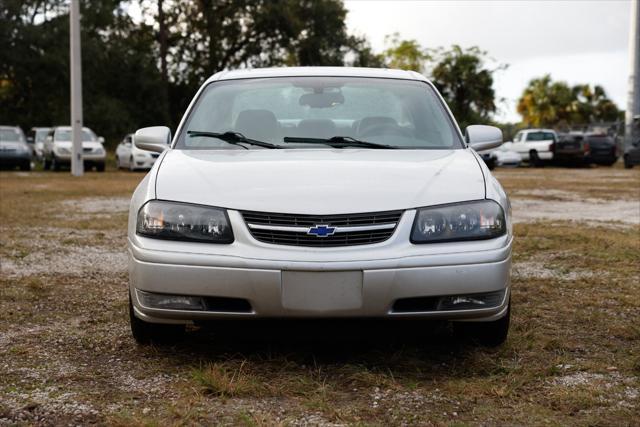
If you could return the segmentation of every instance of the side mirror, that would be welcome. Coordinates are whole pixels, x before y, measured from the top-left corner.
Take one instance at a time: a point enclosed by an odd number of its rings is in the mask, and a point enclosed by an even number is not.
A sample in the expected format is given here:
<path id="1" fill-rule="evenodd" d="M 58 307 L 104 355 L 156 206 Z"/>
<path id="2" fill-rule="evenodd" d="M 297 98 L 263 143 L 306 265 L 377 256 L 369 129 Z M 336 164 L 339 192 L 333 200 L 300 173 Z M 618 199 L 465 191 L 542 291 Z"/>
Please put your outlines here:
<path id="1" fill-rule="evenodd" d="M 104 137 L 100 136 L 98 138 L 98 142 L 102 144 L 104 144 L 105 140 Z"/>
<path id="2" fill-rule="evenodd" d="M 503 144 L 503 138 L 502 131 L 498 128 L 493 126 L 479 125 L 471 125 L 466 128 L 465 138 L 468 145 L 476 151 L 486 150 L 498 147 Z"/>
<path id="3" fill-rule="evenodd" d="M 164 126 L 155 126 L 153 127 L 148 127 L 137 130 L 134 136 L 134 144 L 138 149 L 161 153 L 168 148 L 171 140 L 171 132 L 169 128 Z"/>

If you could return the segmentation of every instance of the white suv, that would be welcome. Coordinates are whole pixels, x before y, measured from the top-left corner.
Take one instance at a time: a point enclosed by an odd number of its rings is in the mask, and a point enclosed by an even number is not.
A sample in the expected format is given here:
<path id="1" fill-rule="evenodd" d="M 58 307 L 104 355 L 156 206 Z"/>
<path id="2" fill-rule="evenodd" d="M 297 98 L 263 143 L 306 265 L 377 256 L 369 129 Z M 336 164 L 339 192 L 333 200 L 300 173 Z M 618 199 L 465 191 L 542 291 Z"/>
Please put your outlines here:
<path id="1" fill-rule="evenodd" d="M 68 126 L 58 126 L 50 130 L 44 142 L 44 169 L 60 170 L 63 165 L 70 165 L 73 151 L 72 144 L 72 128 Z M 96 136 L 91 129 L 84 127 L 82 133 L 82 143 L 83 151 L 82 155 L 85 168 L 95 167 L 97 171 L 101 172 L 105 170 L 106 152 L 103 146 L 103 139 Z"/>
<path id="2" fill-rule="evenodd" d="M 505 149 L 511 150 L 515 151 L 521 155 L 523 161 L 527 161 L 534 166 L 540 166 L 543 162 L 553 160 L 554 156 L 554 150 L 558 137 L 555 131 L 550 129 L 527 129 L 517 133 L 513 141 L 504 144 Z"/>

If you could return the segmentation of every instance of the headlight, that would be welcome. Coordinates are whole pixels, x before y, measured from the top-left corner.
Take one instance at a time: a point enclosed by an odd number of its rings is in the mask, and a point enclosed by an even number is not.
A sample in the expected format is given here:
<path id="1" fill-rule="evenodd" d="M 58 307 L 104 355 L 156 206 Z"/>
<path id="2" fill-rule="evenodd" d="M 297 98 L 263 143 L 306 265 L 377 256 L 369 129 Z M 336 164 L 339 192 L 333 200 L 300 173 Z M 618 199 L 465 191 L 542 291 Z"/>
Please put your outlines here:
<path id="1" fill-rule="evenodd" d="M 411 243 L 428 243 L 488 239 L 500 236 L 506 233 L 507 227 L 503 209 L 498 203 L 492 200 L 477 201 L 438 206 L 418 209 L 411 234 Z"/>
<path id="2" fill-rule="evenodd" d="M 65 147 L 59 147 L 54 150 L 55 151 L 59 154 L 71 154 L 71 150 Z"/>
<path id="3" fill-rule="evenodd" d="M 172 240 L 205 242 L 214 243 L 232 243 L 234 238 L 227 214 L 224 209 L 187 204 L 183 203 L 152 200 L 145 204 L 138 213 L 136 230 L 137 234 L 154 238 Z"/>
<path id="4" fill-rule="evenodd" d="M 98 154 L 99 155 L 104 154 L 104 149 L 100 147 L 94 149 L 94 154 Z"/>

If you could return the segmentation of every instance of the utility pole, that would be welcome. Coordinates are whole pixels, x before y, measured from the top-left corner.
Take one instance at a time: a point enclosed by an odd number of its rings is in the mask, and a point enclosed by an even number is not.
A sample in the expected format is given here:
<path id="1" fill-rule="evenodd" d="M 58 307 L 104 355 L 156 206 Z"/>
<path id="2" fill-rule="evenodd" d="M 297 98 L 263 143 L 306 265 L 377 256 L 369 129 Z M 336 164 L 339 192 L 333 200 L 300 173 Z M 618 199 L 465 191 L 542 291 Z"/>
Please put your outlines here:
<path id="1" fill-rule="evenodd" d="M 79 0 L 71 0 L 70 9 L 70 78 L 72 139 L 73 143 L 71 163 L 71 172 L 73 176 L 82 176 L 84 172 L 82 153 L 82 130 L 83 126 L 82 87 L 81 52 L 80 27 L 80 9 Z"/>
<path id="2" fill-rule="evenodd" d="M 626 146 L 629 147 L 632 142 L 632 138 L 638 138 L 634 133 L 634 118 L 640 117 L 640 21 L 640 6 L 638 0 L 631 0 L 630 9 L 631 9 L 630 18 L 629 50 L 630 66 L 627 106 L 625 116 L 625 126 Z"/>

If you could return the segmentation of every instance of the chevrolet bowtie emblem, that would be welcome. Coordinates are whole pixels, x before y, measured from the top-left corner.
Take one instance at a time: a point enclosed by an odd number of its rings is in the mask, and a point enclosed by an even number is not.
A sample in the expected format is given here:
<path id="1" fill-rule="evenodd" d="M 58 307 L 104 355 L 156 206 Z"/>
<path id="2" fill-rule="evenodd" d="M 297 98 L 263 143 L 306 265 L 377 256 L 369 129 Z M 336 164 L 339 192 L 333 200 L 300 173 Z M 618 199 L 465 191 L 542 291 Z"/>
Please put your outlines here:
<path id="1" fill-rule="evenodd" d="M 316 225 L 312 227 L 307 231 L 307 235 L 312 235 L 318 237 L 327 237 L 333 235 L 336 231 L 336 227 L 332 227 L 327 225 Z"/>

